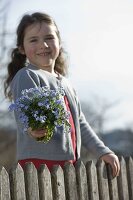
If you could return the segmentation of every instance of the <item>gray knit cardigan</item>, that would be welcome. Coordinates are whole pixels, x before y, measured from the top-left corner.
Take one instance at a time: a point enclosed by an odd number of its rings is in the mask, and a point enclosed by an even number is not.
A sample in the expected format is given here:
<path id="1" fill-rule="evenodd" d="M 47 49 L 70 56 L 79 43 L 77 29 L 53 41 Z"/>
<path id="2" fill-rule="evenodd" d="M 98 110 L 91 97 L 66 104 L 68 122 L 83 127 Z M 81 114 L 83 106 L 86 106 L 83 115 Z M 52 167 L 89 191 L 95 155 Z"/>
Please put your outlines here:
<path id="1" fill-rule="evenodd" d="M 58 79 L 48 72 L 41 69 L 39 69 L 35 66 L 29 64 L 28 66 L 21 69 L 17 73 L 13 79 L 11 85 L 11 89 L 14 100 L 15 100 L 21 96 L 21 92 L 23 89 L 27 89 L 40 86 L 48 86 L 52 89 L 57 88 L 60 84 L 64 87 L 65 93 L 68 99 L 76 131 L 77 159 L 80 159 L 81 143 L 88 151 L 94 155 L 97 160 L 102 155 L 113 152 L 107 147 L 103 143 L 92 129 L 89 124 L 86 120 L 81 108 L 78 98 L 75 92 L 71 86 L 68 80 L 62 76 Z M 15 115 L 17 126 L 17 160 L 32 158 L 35 158 L 49 160 L 74 160 L 74 155 L 70 133 L 66 134 L 61 127 L 56 130 L 51 140 L 46 144 L 37 141 L 27 133 L 23 131 L 23 126 L 20 122 L 18 118 L 18 114 L 15 110 Z"/>

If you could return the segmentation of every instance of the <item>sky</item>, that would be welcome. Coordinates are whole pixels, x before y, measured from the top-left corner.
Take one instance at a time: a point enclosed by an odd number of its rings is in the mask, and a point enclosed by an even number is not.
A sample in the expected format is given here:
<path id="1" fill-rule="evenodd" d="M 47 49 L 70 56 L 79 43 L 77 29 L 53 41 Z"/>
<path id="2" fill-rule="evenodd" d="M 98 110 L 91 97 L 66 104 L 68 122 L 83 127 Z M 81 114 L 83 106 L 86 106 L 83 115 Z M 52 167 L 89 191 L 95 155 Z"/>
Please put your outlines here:
<path id="1" fill-rule="evenodd" d="M 55 20 L 61 33 L 63 45 L 68 53 L 69 61 L 69 78 L 74 87 L 77 91 L 79 98 L 83 101 L 92 102 L 96 97 L 106 103 L 118 102 L 110 111 L 111 117 L 107 124 L 107 129 L 131 126 L 133 121 L 133 75 L 133 1 L 129 0 L 69 0 L 65 1 L 59 0 L 25 0 L 21 1 L 15 0 L 11 0 L 9 6 L 7 27 L 9 31 L 15 32 L 16 27 L 23 14 L 27 12 L 30 13 L 37 11 L 45 12 L 51 15 Z"/>

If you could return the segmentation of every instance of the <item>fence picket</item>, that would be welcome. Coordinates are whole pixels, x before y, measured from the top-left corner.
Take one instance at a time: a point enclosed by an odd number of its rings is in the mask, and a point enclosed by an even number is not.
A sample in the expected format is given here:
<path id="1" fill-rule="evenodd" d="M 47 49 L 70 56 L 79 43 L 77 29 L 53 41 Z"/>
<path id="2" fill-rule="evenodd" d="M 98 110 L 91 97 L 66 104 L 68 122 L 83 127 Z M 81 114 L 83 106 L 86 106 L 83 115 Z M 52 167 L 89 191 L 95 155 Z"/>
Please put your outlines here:
<path id="1" fill-rule="evenodd" d="M 89 200 L 99 200 L 98 184 L 97 179 L 97 175 L 96 166 L 95 166 L 93 161 L 88 161 L 86 164 L 87 178 L 88 182 L 88 186 Z"/>
<path id="2" fill-rule="evenodd" d="M 10 199 L 17 200 L 21 199 L 26 200 L 25 192 L 25 188 L 24 173 L 22 167 L 18 164 L 17 166 L 13 167 L 14 168 L 10 171 L 10 175 L 9 178 L 10 176 L 11 192 L 11 196 L 12 198 Z"/>
<path id="3" fill-rule="evenodd" d="M 46 165 L 41 165 L 40 169 L 38 171 L 38 178 L 39 186 L 40 196 L 40 200 L 53 200 L 52 191 L 51 179 L 51 175 L 49 171 L 49 170 Z"/>
<path id="4" fill-rule="evenodd" d="M 100 199 L 105 200 L 109 200 L 109 195 L 108 180 L 106 166 L 104 162 L 100 160 L 97 162 L 97 171 L 98 183 L 99 195 L 99 199 L 102 200 Z"/>
<path id="5" fill-rule="evenodd" d="M 65 194 L 64 178 L 63 170 L 62 169 L 59 165 L 55 165 L 52 169 L 51 174 L 52 182 L 53 196 L 54 198 L 52 199 L 57 200 L 64 200 L 66 199 Z"/>
<path id="6" fill-rule="evenodd" d="M 84 162 L 78 161 L 75 166 L 76 173 L 77 179 L 77 183 L 78 189 L 77 187 L 78 195 L 80 200 L 88 200 L 88 193 L 87 182 L 86 169 L 83 163 Z"/>
<path id="7" fill-rule="evenodd" d="M 3 166 L 0 172 L 0 200 L 8 200 L 6 199 L 10 200 L 11 199 L 10 194 L 10 189 L 9 180 L 9 176 L 7 172 Z"/>
<path id="8" fill-rule="evenodd" d="M 129 190 L 128 189 L 129 193 L 129 200 L 132 200 L 133 198 L 133 159 L 131 157 L 127 157 L 126 159 L 127 173 L 128 188 Z"/>
<path id="9" fill-rule="evenodd" d="M 129 156 L 126 160 L 127 168 L 127 175 L 128 181 L 129 195 L 129 200 L 133 200 L 133 159 L 130 157 Z"/>
<path id="10" fill-rule="evenodd" d="M 109 190 L 110 200 L 119 200 L 118 193 L 118 192 L 117 177 L 113 178 L 112 174 L 112 170 L 110 166 L 108 164 L 107 166 L 108 180 Z"/>
<path id="11" fill-rule="evenodd" d="M 127 176 L 126 165 L 125 161 L 123 157 L 121 157 L 120 160 L 120 168 L 121 166 L 120 176 L 119 174 L 117 181 L 118 179 L 118 187 L 119 199 L 122 200 L 128 200 L 129 198 L 128 189 Z"/>
<path id="12" fill-rule="evenodd" d="M 78 197 L 77 190 L 77 186 L 76 177 L 75 170 L 74 166 L 70 163 L 66 163 L 64 167 L 64 173 L 65 181 L 66 195 L 66 199 L 69 200 L 80 200 Z"/>
<path id="13" fill-rule="evenodd" d="M 26 163 L 25 166 L 24 170 L 25 174 L 24 172 L 25 178 L 26 194 L 26 196 L 27 200 L 39 200 L 39 191 L 38 182 L 38 178 L 37 171 L 35 167 L 32 163 L 28 162 L 30 163 Z"/>

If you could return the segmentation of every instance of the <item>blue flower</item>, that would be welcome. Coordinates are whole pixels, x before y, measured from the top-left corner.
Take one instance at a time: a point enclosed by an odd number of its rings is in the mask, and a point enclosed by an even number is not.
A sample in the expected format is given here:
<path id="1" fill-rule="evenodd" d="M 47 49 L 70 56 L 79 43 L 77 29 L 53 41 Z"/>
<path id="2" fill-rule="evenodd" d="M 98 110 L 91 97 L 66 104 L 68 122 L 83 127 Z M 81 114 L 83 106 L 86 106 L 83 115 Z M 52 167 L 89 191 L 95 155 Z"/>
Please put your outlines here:
<path id="1" fill-rule="evenodd" d="M 8 111 L 12 111 L 16 110 L 17 107 L 16 104 L 15 105 L 14 103 L 10 105 L 8 109 L 10 110 Z"/>
<path id="2" fill-rule="evenodd" d="M 28 117 L 23 113 L 22 112 L 19 116 L 19 118 L 22 123 L 27 125 L 28 121 Z"/>
<path id="3" fill-rule="evenodd" d="M 39 107 L 43 106 L 43 103 L 42 102 L 38 102 L 38 106 L 41 106 Z"/>
<path id="4" fill-rule="evenodd" d="M 56 100 L 57 105 L 58 104 L 61 104 L 63 102 L 61 101 L 63 100 L 60 99 Z"/>
<path id="5" fill-rule="evenodd" d="M 15 101 L 14 103 L 9 106 L 9 110 L 17 112 L 19 115 L 19 119 L 21 123 L 22 123 L 24 127 L 24 131 L 25 131 L 30 127 L 33 129 L 43 128 L 47 129 L 47 135 L 43 141 L 44 142 L 48 142 L 51 138 L 54 132 L 55 128 L 57 128 L 63 126 L 64 132 L 66 133 L 70 131 L 70 126 L 68 122 L 68 118 L 70 117 L 70 113 L 66 110 L 63 96 L 65 95 L 64 90 L 62 87 L 56 88 L 55 90 L 51 90 L 49 87 L 45 86 L 46 87 L 37 87 L 23 90 L 22 92 L 22 96 Z"/>

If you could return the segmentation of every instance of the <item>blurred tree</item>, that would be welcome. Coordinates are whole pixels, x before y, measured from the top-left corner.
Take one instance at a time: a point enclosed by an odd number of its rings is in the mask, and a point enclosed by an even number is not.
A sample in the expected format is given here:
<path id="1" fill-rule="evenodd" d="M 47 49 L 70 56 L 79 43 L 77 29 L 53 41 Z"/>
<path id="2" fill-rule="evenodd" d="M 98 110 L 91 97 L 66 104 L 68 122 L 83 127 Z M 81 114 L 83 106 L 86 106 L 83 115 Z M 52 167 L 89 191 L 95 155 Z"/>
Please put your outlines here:
<path id="1" fill-rule="evenodd" d="M 0 33 L 0 69 L 1 71 L 4 66 L 5 68 L 5 66 L 9 59 L 8 59 L 7 55 L 9 50 L 11 46 L 10 43 L 11 39 L 8 39 L 14 34 L 8 30 L 10 29 L 8 27 L 7 29 L 8 15 L 9 11 L 11 2 L 10 0 L 0 0 L 0 28 L 1 26 Z M 3 72 L 1 75 L 0 73 L 0 77 L 3 77 Z"/>
<path id="2" fill-rule="evenodd" d="M 6 106 L 6 104 L 9 102 L 5 99 L 4 94 L 4 90 L 3 85 L 5 77 L 7 73 L 7 68 L 6 66 L 9 61 L 9 52 L 11 48 L 13 45 L 14 41 L 13 39 L 14 35 L 14 31 L 9 31 L 10 27 L 8 27 L 8 21 L 9 17 L 8 14 L 10 9 L 11 1 L 9 0 L 0 0 L 0 28 L 1 26 L 0 33 L 0 112 L 4 112 L 3 111 Z"/>
<path id="3" fill-rule="evenodd" d="M 8 102 L 6 99 L 5 101 L 3 84 L 4 80 L 7 70 L 6 64 L 7 64 L 9 60 L 9 56 L 8 55 L 10 50 L 12 46 L 14 33 L 10 31 L 9 32 L 9 27 L 7 27 L 9 8 L 10 10 L 11 0 L 0 0 L 0 28 L 1 26 L 0 33 L 0 165 L 2 165 L 8 168 L 12 165 L 11 164 L 15 162 L 15 158 L 16 140 L 16 131 L 13 114 L 6 111 L 6 105 Z"/>
<path id="4" fill-rule="evenodd" d="M 106 145 L 114 151 L 117 155 L 122 156 L 133 156 L 133 131 L 128 127 L 124 129 L 117 129 L 109 131 L 108 134 L 106 134 L 102 135 L 102 139 Z"/>
<path id="5" fill-rule="evenodd" d="M 115 106 L 119 103 L 119 100 L 114 101 L 110 102 L 106 99 L 105 98 L 94 95 L 93 95 L 90 102 L 85 102 L 81 101 L 81 106 L 86 118 L 89 123 L 93 128 L 95 131 L 99 136 L 100 137 L 103 132 L 104 134 L 104 128 L 106 124 L 107 120 L 109 120 L 111 118 L 109 114 L 109 111 Z"/>

